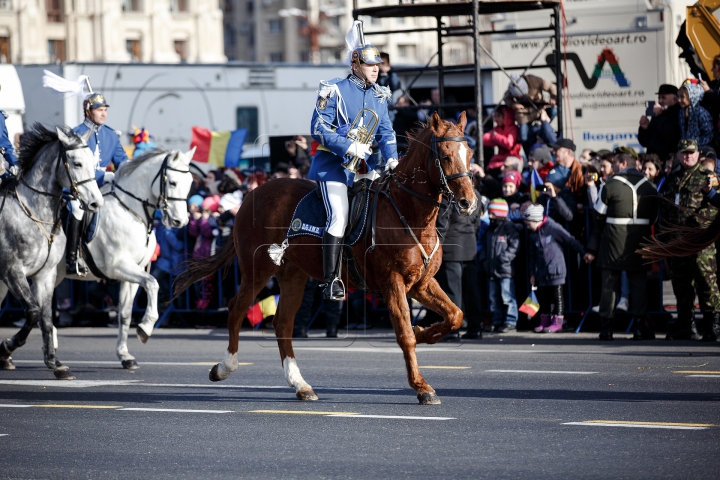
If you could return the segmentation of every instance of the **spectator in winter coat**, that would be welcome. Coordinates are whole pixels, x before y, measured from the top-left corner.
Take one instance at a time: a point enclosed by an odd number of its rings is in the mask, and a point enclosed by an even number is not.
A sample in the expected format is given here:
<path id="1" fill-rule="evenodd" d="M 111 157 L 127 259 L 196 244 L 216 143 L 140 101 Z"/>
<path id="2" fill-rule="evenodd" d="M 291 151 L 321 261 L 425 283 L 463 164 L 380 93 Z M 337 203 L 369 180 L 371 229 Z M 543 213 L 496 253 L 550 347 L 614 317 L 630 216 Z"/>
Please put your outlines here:
<path id="1" fill-rule="evenodd" d="M 528 158 L 528 162 L 531 168 L 537 171 L 541 179 L 544 181 L 548 173 L 555 165 L 553 160 L 551 148 L 546 145 L 538 145 L 531 150 Z"/>
<path id="2" fill-rule="evenodd" d="M 515 112 L 511 109 L 506 107 L 502 107 L 495 111 L 494 118 L 496 125 L 491 131 L 483 134 L 483 142 L 484 146 L 493 147 L 498 147 L 498 153 L 491 158 L 487 166 L 488 174 L 492 175 L 500 170 L 507 156 L 512 156 L 519 157 L 521 146 L 519 140 L 519 129 L 515 122 Z"/>
<path id="3" fill-rule="evenodd" d="M 507 202 L 503 199 L 495 199 L 490 202 L 489 211 L 491 224 L 485 235 L 485 243 L 480 255 L 481 265 L 488 277 L 490 304 L 492 315 L 493 331 L 500 333 L 506 333 L 516 328 L 518 314 L 517 303 L 515 295 L 513 260 L 515 259 L 520 242 L 518 227 L 511 221 L 507 220 L 508 210 Z"/>
<path id="4" fill-rule="evenodd" d="M 212 254 L 214 239 L 219 233 L 216 221 L 219 197 L 216 196 L 203 199 L 202 211 L 193 213 L 188 225 L 188 236 L 196 238 L 196 240 L 192 255 L 194 259 L 202 259 L 210 257 Z M 203 310 L 209 306 L 213 290 L 213 276 L 209 276 L 196 284 L 196 291 L 198 298 L 196 301 L 196 307 Z"/>
<path id="5" fill-rule="evenodd" d="M 160 254 L 157 259 L 152 265 L 150 274 L 157 279 L 159 286 L 159 291 L 158 295 L 159 305 L 164 305 L 171 297 L 171 292 L 172 278 L 175 270 L 185 259 L 184 230 L 166 227 L 160 222 L 156 222 L 155 229 L 157 244 L 160 248 Z"/>
<path id="6" fill-rule="evenodd" d="M 520 218 L 519 208 L 529 199 L 527 195 L 519 191 L 522 177 L 521 173 L 517 171 L 509 171 L 503 176 L 502 187 L 503 196 L 509 207 L 509 217 L 512 221 Z"/>
<path id="7" fill-rule="evenodd" d="M 713 128 L 711 114 L 699 104 L 704 94 L 702 86 L 687 82 L 679 89 L 679 104 L 681 108 L 679 115 L 681 140 L 696 140 L 699 146 L 710 145 L 713 138 Z"/>
<path id="8" fill-rule="evenodd" d="M 528 240 L 528 251 L 530 283 L 538 287 L 538 301 L 540 305 L 540 325 L 533 330 L 538 333 L 555 333 L 561 331 L 564 321 L 564 308 L 563 287 L 567 273 L 564 255 L 563 247 L 570 247 L 581 255 L 585 255 L 585 250 L 581 244 L 556 222 L 543 214 L 544 210 L 541 205 L 531 205 L 525 210 L 523 217 L 526 225 L 530 232 Z"/>
<path id="9" fill-rule="evenodd" d="M 713 58 L 712 71 L 713 80 L 709 82 L 702 80 L 700 84 L 704 91 L 704 94 L 700 104 L 704 108 L 711 114 L 713 125 L 717 126 L 720 115 L 720 55 L 717 55 Z M 714 147 L 717 148 L 720 146 L 716 140 Z"/>
<path id="10" fill-rule="evenodd" d="M 638 133 L 638 140 L 641 145 L 646 148 L 647 153 L 655 153 L 664 161 L 676 152 L 680 136 L 679 116 L 680 106 L 678 102 L 678 89 L 674 85 L 664 84 L 659 87 L 658 94 L 658 101 L 653 108 L 653 112 L 651 120 L 644 114 L 640 119 Z"/>
<path id="11" fill-rule="evenodd" d="M 545 193 L 541 194 L 538 199 L 538 203 L 543 206 L 545 215 L 551 218 L 561 225 L 564 225 L 572 220 L 577 207 L 577 203 L 574 197 L 566 185 L 569 174 L 568 169 L 560 165 L 556 165 L 548 174 L 545 180 Z"/>

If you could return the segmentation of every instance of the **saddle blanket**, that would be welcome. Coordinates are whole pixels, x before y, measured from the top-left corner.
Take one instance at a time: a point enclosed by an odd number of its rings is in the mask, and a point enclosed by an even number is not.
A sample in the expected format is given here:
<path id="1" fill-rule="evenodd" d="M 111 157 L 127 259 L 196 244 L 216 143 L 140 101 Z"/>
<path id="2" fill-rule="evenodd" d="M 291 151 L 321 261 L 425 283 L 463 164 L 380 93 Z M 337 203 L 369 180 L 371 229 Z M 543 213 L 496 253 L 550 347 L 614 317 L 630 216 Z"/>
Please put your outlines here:
<path id="1" fill-rule="evenodd" d="M 288 239 L 304 235 L 316 237 L 321 239 L 327 220 L 327 215 L 323 201 L 318 194 L 317 190 L 314 189 L 302 198 L 294 211 L 291 224 L 287 234 Z M 364 230 L 368 214 L 370 196 L 363 192 L 357 194 L 358 199 L 352 197 L 350 201 L 349 228 L 346 229 L 344 243 L 351 246 L 358 242 Z M 355 200 L 363 202 L 362 209 L 358 216 L 353 215 Z"/>

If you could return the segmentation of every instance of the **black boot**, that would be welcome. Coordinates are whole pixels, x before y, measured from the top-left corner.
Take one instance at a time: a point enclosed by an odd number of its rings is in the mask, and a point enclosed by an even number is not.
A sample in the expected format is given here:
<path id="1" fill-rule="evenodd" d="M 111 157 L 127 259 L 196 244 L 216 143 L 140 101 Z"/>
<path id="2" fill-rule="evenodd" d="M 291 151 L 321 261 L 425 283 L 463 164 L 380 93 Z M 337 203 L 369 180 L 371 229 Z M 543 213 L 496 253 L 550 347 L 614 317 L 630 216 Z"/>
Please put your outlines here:
<path id="1" fill-rule="evenodd" d="M 705 329 L 703 333 L 702 340 L 704 342 L 715 342 L 720 336 L 720 312 L 713 312 L 711 320 L 709 324 L 705 325 Z"/>
<path id="2" fill-rule="evenodd" d="M 668 332 L 666 336 L 666 340 L 689 340 L 693 337 L 692 326 L 693 322 L 692 318 L 679 318 L 675 320 L 668 322 Z"/>
<path id="3" fill-rule="evenodd" d="M 329 338 L 337 338 L 338 336 L 338 326 L 333 324 L 329 324 L 331 325 L 327 325 L 326 332 L 326 336 Z"/>
<path id="4" fill-rule="evenodd" d="M 340 255 L 342 246 L 342 239 L 334 236 L 324 231 L 322 240 L 323 245 L 324 299 L 332 301 L 343 301 L 345 297 L 344 286 L 339 278 Z"/>
<path id="5" fill-rule="evenodd" d="M 88 271 L 86 267 L 78 265 L 77 260 L 77 254 L 79 245 L 82 226 L 82 220 L 77 220 L 74 215 L 70 214 L 68 219 L 66 231 L 66 270 L 67 274 L 83 276 L 87 275 Z"/>
<path id="6" fill-rule="evenodd" d="M 612 328 L 612 319 L 606 318 L 601 318 L 601 330 L 599 336 L 599 340 L 604 341 L 614 341 L 613 335 Z"/>
<path id="7" fill-rule="evenodd" d="M 640 317 L 635 317 L 633 323 L 633 340 L 637 341 L 644 340 L 653 340 L 657 337 L 655 337 L 654 329 L 648 320 L 644 318 Z"/>

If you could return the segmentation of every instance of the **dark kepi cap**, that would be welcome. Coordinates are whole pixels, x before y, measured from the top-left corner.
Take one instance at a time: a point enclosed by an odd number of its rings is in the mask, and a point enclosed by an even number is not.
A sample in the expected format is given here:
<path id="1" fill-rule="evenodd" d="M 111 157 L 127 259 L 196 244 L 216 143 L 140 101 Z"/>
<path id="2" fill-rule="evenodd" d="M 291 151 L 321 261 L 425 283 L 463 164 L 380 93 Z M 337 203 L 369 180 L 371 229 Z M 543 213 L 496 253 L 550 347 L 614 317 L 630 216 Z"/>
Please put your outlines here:
<path id="1" fill-rule="evenodd" d="M 673 85 L 667 84 L 661 84 L 658 90 L 657 95 L 666 94 L 672 94 L 677 95 L 678 93 L 678 88 Z"/>
<path id="2" fill-rule="evenodd" d="M 683 153 L 694 153 L 698 151 L 698 145 L 696 140 L 692 139 L 684 139 L 679 142 L 678 147 L 678 152 Z"/>
<path id="3" fill-rule="evenodd" d="M 552 144 L 552 148 L 556 150 L 560 148 L 565 148 L 569 149 L 574 152 L 577 148 L 575 144 L 569 139 L 563 138 L 563 139 L 556 140 L 558 141 L 553 145 Z"/>

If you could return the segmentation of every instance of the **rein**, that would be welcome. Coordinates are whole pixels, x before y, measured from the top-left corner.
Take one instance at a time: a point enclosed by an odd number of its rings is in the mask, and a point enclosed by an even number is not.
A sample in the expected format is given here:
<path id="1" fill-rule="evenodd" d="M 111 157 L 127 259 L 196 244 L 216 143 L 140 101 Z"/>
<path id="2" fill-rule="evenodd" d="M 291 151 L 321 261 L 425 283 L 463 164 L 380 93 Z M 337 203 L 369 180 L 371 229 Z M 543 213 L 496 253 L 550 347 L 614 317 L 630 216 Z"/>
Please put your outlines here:
<path id="1" fill-rule="evenodd" d="M 190 171 L 177 169 L 169 166 L 168 163 L 171 153 L 167 153 L 160 168 L 150 184 L 151 192 L 153 186 L 158 179 L 162 176 L 162 181 L 160 184 L 160 194 L 156 203 L 154 204 L 147 199 L 142 199 L 130 192 L 124 189 L 113 180 L 111 184 L 111 191 L 104 195 L 112 195 L 117 199 L 121 206 L 133 215 L 142 223 L 146 226 L 146 247 L 149 243 L 149 239 L 153 229 L 153 215 L 155 210 L 161 209 L 164 215 L 168 215 L 169 204 L 168 201 L 179 201 L 186 202 L 185 198 L 169 197 L 166 196 L 168 180 L 167 175 L 168 170 L 184 173 L 190 173 Z M 133 199 L 141 203 L 143 212 L 145 215 L 145 220 L 124 202 L 120 198 L 115 191 L 116 188 Z"/>

